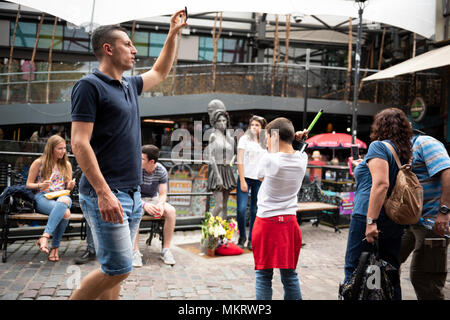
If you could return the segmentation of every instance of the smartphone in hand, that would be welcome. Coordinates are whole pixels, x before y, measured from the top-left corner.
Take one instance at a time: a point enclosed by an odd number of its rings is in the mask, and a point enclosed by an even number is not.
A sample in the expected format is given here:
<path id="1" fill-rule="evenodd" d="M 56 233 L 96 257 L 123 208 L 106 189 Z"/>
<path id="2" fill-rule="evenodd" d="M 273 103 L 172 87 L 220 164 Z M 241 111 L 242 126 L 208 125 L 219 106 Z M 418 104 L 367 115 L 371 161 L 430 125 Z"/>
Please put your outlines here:
<path id="1" fill-rule="evenodd" d="M 352 144 L 351 147 L 351 155 L 353 159 L 354 160 L 358 160 L 359 158 L 359 149 L 358 145 Z"/>
<path id="2" fill-rule="evenodd" d="M 187 22 L 188 18 L 188 11 L 186 5 L 185 7 L 185 22 Z"/>

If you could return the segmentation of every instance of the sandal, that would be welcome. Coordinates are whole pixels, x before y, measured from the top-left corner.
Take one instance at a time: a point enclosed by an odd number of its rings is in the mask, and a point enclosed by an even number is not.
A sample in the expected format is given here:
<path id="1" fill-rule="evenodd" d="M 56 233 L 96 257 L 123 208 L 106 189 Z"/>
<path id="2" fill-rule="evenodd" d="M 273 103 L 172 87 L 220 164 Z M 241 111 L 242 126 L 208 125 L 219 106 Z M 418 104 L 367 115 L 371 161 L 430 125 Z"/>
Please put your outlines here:
<path id="1" fill-rule="evenodd" d="M 56 254 L 56 249 L 58 248 L 52 248 L 49 254 L 48 259 L 49 261 L 54 262 L 58 262 L 59 260 L 59 255 Z M 55 254 L 51 254 L 53 251 Z"/>
<path id="2" fill-rule="evenodd" d="M 42 235 L 35 243 L 37 247 L 38 247 L 40 251 L 45 253 L 47 254 L 49 253 L 48 246 L 48 239 L 47 242 L 47 246 L 43 246 L 41 245 L 41 241 L 39 241 L 43 238 L 51 239 L 50 238 L 49 236 Z"/>

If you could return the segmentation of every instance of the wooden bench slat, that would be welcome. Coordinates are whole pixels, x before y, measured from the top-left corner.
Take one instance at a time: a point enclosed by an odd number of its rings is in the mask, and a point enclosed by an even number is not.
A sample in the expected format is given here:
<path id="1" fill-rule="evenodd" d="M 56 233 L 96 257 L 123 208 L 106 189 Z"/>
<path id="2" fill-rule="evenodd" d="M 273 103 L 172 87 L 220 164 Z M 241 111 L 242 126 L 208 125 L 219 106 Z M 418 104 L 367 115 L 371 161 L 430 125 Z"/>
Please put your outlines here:
<path id="1" fill-rule="evenodd" d="M 38 213 L 22 213 L 20 214 L 13 214 L 9 215 L 9 219 L 16 220 L 39 220 L 43 221 L 48 220 L 49 215 L 46 215 Z M 82 221 L 85 219 L 84 218 L 83 214 L 80 214 L 72 213 L 70 217 L 70 221 Z"/>
<path id="2" fill-rule="evenodd" d="M 164 217 L 158 218 L 153 217 L 147 214 L 143 215 L 141 220 L 146 221 L 161 221 L 159 220 L 163 221 L 164 219 Z"/>
<path id="3" fill-rule="evenodd" d="M 325 210 L 337 210 L 338 206 L 326 203 L 320 202 L 298 202 L 298 207 L 297 212 L 302 212 L 311 211 L 318 210 L 316 211 Z"/>

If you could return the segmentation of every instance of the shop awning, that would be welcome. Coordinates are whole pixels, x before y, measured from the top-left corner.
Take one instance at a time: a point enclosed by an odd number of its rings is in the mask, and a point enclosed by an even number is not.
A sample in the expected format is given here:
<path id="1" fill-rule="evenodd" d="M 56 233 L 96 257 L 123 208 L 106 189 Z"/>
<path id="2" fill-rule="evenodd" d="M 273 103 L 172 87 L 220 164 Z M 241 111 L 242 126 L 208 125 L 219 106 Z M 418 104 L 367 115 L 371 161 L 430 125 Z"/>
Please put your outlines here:
<path id="1" fill-rule="evenodd" d="M 450 65 L 450 45 L 444 47 L 430 51 L 383 70 L 365 78 L 361 80 L 364 81 L 377 80 L 381 79 L 392 78 L 399 75 L 410 73 L 412 73 L 423 70 L 436 68 L 448 65 Z"/>

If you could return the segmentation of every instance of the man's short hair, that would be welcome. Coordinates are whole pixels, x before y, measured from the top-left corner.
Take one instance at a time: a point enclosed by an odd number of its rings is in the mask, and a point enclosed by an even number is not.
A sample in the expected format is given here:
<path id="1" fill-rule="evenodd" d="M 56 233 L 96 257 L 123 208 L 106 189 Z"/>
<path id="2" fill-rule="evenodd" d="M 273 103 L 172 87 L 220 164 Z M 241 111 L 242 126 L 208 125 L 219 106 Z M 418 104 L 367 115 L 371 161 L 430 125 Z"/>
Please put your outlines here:
<path id="1" fill-rule="evenodd" d="M 143 146 L 142 147 L 142 153 L 147 155 L 147 157 L 148 161 L 153 160 L 156 162 L 157 162 L 159 158 L 160 152 L 159 148 L 154 145 L 145 145 Z"/>
<path id="2" fill-rule="evenodd" d="M 109 25 L 101 26 L 94 30 L 92 37 L 92 47 L 95 55 L 99 60 L 103 55 L 103 44 L 108 43 L 113 45 L 116 38 L 113 34 L 114 31 L 122 31 L 128 33 L 126 29 L 117 24 L 113 25 Z"/>
<path id="3" fill-rule="evenodd" d="M 272 130 L 277 130 L 279 135 L 280 140 L 285 142 L 288 143 L 292 143 L 295 137 L 295 132 L 294 127 L 292 123 L 289 119 L 283 117 L 279 117 L 270 122 L 265 128 L 269 135 L 272 136 Z"/>

